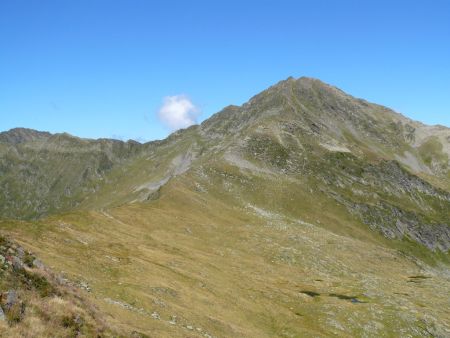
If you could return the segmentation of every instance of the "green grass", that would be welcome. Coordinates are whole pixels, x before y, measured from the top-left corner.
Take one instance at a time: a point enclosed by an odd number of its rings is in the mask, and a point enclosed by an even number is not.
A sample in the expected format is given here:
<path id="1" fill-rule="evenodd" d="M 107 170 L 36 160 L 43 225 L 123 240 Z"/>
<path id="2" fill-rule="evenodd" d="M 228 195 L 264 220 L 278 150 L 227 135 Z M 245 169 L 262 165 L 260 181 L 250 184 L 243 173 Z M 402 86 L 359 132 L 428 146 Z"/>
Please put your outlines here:
<path id="1" fill-rule="evenodd" d="M 415 134 L 387 109 L 357 100 L 315 80 L 307 79 L 298 82 L 290 79 L 257 96 L 246 106 L 230 108 L 205 123 L 173 134 L 165 140 L 141 146 L 105 141 L 90 142 L 59 135 L 43 148 L 38 144 L 27 145 L 15 152 L 0 144 L 2 155 L 0 185 L 0 211 L 4 217 L 24 217 L 30 221 L 0 220 L 0 230 L 37 254 L 50 267 L 77 286 L 88 284 L 91 292 L 84 295 L 104 313 L 106 324 L 140 336 L 160 337 L 211 336 L 222 337 L 293 337 L 364 336 L 383 337 L 443 335 L 450 329 L 447 308 L 449 253 L 429 250 L 406 235 L 401 239 L 389 240 L 382 236 L 380 229 L 394 229 L 397 220 L 416 222 L 421 230 L 448 223 L 448 188 L 443 176 L 410 172 L 394 160 L 398 154 L 417 152 L 410 143 Z M 37 275 L 24 274 L 20 285 L 44 302 L 41 311 L 51 320 L 45 309 L 54 307 L 55 322 L 67 335 L 76 333 L 80 325 L 77 316 L 86 305 L 78 304 L 77 311 L 65 311 L 66 302 L 57 299 L 56 292 Z M 427 165 L 445 161 L 440 143 L 432 138 L 417 151 Z M 187 154 L 193 155 L 190 170 L 178 173 L 177 161 Z M 222 156 L 229 154 L 248 161 L 241 167 L 228 161 Z M 330 151 L 323 144 L 345 145 L 352 152 Z M 156 182 L 166 182 L 163 186 L 154 188 Z"/>
<path id="2" fill-rule="evenodd" d="M 443 168 L 448 168 L 448 155 L 442 152 L 443 146 L 437 137 L 431 137 L 419 147 L 418 151 L 423 160 L 427 165 L 431 165 L 434 160 L 441 164 Z"/>
<path id="3" fill-rule="evenodd" d="M 24 223 L 4 229 L 42 257 L 44 262 L 65 273 L 71 280 L 87 282 L 92 289 L 90 297 L 110 318 L 112 322 L 148 335 L 181 337 L 189 332 L 186 326 L 200 327 L 203 331 L 215 336 L 238 336 L 261 337 L 293 335 L 298 336 L 345 336 L 366 333 L 374 335 L 396 336 L 403 332 L 422 332 L 420 316 L 433 315 L 437 328 L 445 326 L 445 299 L 435 292 L 437 287 L 443 294 L 449 291 L 445 280 L 437 274 L 419 286 L 408 282 L 409 276 L 422 275 L 422 270 L 406 255 L 386 244 L 383 239 L 354 220 L 345 209 L 323 195 L 310 193 L 302 188 L 308 185 L 279 181 L 274 182 L 257 176 L 248 177 L 235 168 L 224 164 L 209 172 L 207 180 L 189 172 L 185 178 L 176 178 L 163 188 L 158 199 L 150 202 L 129 204 L 103 212 L 84 211 L 51 217 L 38 223 Z M 132 305 L 136 309 L 144 309 L 143 313 L 109 303 L 104 299 L 112 299 Z M 359 299 L 364 303 L 354 303 L 329 294 L 341 295 Z M 255 209 L 245 208 L 248 203 L 273 216 L 261 216 Z M 203 185 L 208 192 L 195 191 L 194 179 Z M 329 322 L 330 314 L 344 328 L 340 329 Z M 406 298 L 398 293 L 413 294 L 404 309 Z M 374 321 L 379 322 L 380 328 L 365 326 Z M 178 316 L 177 324 L 169 324 L 172 316 Z M 46 228 L 40 231 L 32 230 L 39 224 Z M 310 297 L 305 291 L 317 293 L 319 297 Z M 150 317 L 156 310 L 159 320 Z M 296 221 L 299 220 L 313 224 L 309 226 Z M 219 188 L 230 181 L 227 189 Z M 234 199 L 238 191 L 242 199 Z M 418 246 L 410 242 L 411 249 Z"/>

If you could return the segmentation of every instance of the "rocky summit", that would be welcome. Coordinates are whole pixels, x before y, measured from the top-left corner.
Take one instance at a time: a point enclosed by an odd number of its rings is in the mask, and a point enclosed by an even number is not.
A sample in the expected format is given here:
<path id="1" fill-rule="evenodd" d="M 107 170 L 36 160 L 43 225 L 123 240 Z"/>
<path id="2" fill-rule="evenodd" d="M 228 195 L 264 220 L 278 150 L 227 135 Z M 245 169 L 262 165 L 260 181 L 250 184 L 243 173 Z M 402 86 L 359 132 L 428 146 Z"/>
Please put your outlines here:
<path id="1" fill-rule="evenodd" d="M 304 77 L 283 80 L 239 106 L 228 106 L 199 125 L 177 131 L 164 140 L 145 143 L 104 139 L 93 140 L 20 128 L 0 133 L 0 176 L 1 284 L 0 333 L 6 336 L 52 336 L 49 327 L 58 328 L 62 336 L 205 337 L 450 337 L 450 129 L 442 126 L 428 126 L 412 120 L 385 107 L 359 99 L 318 80 Z"/>

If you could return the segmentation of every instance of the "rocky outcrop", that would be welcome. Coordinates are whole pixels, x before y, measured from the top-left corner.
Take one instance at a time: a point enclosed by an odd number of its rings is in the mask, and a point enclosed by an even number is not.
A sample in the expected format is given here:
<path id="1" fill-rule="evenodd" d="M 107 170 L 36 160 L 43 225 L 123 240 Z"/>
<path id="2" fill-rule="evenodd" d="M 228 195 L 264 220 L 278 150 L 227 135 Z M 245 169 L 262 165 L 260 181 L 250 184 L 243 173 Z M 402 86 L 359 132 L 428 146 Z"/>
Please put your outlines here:
<path id="1" fill-rule="evenodd" d="M 449 224 L 440 223 L 434 224 L 428 223 L 418 214 L 406 211 L 391 205 L 384 203 L 380 203 L 375 205 L 361 204 L 354 204 L 348 207 L 355 214 L 366 224 L 372 229 L 380 232 L 386 237 L 390 239 L 401 239 L 406 238 L 419 243 L 434 251 L 438 250 L 446 252 L 450 249 L 450 228 Z"/>
<path id="2" fill-rule="evenodd" d="M 32 253 L 0 235 L 0 259 L 0 319 L 3 323 L 0 327 L 0 335 L 5 336 L 108 336 L 115 336 L 110 329 L 106 329 L 103 318 L 93 306 L 83 295 L 76 283 L 71 282 L 56 274 L 47 267 Z M 35 323 L 35 326 L 29 326 L 29 322 Z M 65 309 L 61 313 L 61 306 Z"/>

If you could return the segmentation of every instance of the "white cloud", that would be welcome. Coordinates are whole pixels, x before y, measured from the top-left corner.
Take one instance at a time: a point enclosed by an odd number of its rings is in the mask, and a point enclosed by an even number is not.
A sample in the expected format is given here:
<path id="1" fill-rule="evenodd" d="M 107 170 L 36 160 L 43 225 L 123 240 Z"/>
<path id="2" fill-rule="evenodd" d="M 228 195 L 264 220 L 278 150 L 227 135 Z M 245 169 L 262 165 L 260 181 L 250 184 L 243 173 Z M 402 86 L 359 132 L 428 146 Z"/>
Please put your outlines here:
<path id="1" fill-rule="evenodd" d="M 200 113 L 200 111 L 192 102 L 187 96 L 183 95 L 177 95 L 173 96 L 168 96 L 163 99 L 163 104 L 159 110 L 158 115 L 161 121 L 168 127 L 173 131 L 178 129 L 185 128 L 197 123 L 197 118 Z"/>

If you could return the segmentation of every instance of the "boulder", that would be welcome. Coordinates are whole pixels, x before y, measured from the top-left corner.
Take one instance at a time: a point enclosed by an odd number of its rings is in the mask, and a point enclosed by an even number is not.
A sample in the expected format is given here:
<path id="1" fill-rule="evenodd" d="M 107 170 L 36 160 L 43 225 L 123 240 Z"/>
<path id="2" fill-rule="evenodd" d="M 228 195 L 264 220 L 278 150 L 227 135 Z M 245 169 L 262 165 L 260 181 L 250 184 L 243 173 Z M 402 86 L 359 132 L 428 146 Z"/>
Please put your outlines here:
<path id="1" fill-rule="evenodd" d="M 2 308 L 1 306 L 0 308 L 0 321 L 6 321 L 6 317 Z"/>
<path id="2" fill-rule="evenodd" d="M 22 260 L 18 257 L 17 256 L 13 256 L 12 259 L 12 265 L 15 271 L 23 269 L 23 264 Z"/>
<path id="3" fill-rule="evenodd" d="M 24 248 L 19 247 L 16 251 L 17 252 L 17 256 L 22 260 L 24 257 L 25 253 L 23 249 Z"/>
<path id="4" fill-rule="evenodd" d="M 38 259 L 34 259 L 33 262 L 33 266 L 39 269 L 44 269 L 44 264 Z"/>
<path id="5" fill-rule="evenodd" d="M 16 291 L 14 290 L 9 290 L 7 294 L 5 306 L 6 310 L 8 310 L 12 308 L 18 301 L 18 297 Z"/>

